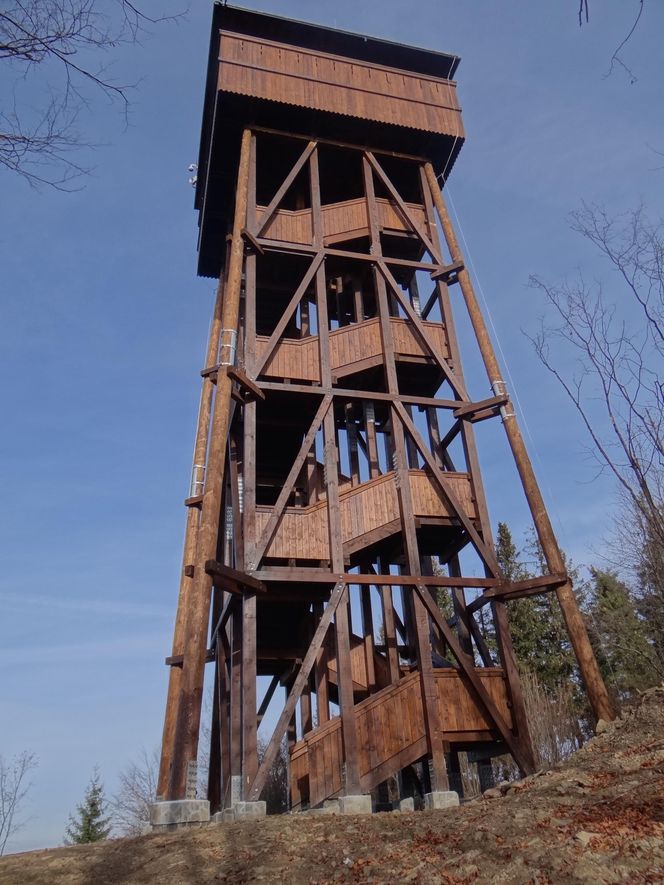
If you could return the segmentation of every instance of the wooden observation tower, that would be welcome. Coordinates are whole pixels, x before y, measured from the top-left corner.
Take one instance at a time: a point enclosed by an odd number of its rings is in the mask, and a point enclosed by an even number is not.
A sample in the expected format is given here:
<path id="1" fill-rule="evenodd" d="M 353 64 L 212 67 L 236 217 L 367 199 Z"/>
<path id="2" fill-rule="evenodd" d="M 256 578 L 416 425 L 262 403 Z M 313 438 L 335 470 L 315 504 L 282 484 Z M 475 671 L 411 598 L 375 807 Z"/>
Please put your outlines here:
<path id="1" fill-rule="evenodd" d="M 510 636 L 506 601 L 544 592 L 556 592 L 595 715 L 611 719 L 610 706 L 441 191 L 465 138 L 454 78 L 459 58 L 215 4 L 204 107 L 196 201 L 199 212 L 199 274 L 220 279 L 203 377 L 178 608 L 175 626 L 158 793 L 160 799 L 178 800 L 193 796 L 206 663 L 215 668 L 208 794 L 212 811 L 259 798 L 282 740 L 288 743 L 291 807 L 313 807 L 330 798 L 375 793 L 388 782 L 428 792 L 459 790 L 458 751 L 467 751 L 476 762 L 509 751 L 525 773 L 534 768 L 529 732 Z M 515 584 L 506 583 L 496 561 L 475 440 L 475 426 L 484 421 L 502 421 L 550 574 Z M 452 313 L 467 310 L 488 377 L 479 399 L 466 388 Z M 257 754 L 257 730 L 270 704 L 270 738 L 261 764 Z M 481 609 L 495 623 L 496 649 L 489 649 L 476 619 Z"/>

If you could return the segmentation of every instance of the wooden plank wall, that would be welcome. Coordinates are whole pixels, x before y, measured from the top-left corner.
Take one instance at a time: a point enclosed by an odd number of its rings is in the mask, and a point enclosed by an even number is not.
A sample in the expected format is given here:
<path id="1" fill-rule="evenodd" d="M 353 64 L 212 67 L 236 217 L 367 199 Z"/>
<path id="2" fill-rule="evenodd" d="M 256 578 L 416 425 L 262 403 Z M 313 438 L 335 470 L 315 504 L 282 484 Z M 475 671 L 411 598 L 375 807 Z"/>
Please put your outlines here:
<path id="1" fill-rule="evenodd" d="M 360 323 L 347 325 L 330 332 L 330 355 L 332 371 L 352 371 L 353 364 L 359 364 L 365 360 L 381 356 L 382 348 L 378 318 L 373 318 Z M 301 339 L 281 339 L 262 374 L 266 377 L 287 378 L 296 381 L 320 381 L 320 373 L 317 335 Z M 396 356 L 429 357 L 408 320 L 392 317 L 391 322 L 393 328 Z M 428 338 L 444 357 L 448 356 L 448 347 L 444 325 L 433 322 L 423 322 Z M 258 360 L 265 351 L 269 338 L 265 336 L 256 336 L 256 349 Z"/>
<path id="2" fill-rule="evenodd" d="M 293 105 L 462 138 L 464 134 L 455 82 L 448 80 L 379 65 L 222 30 L 220 39 L 219 90 Z"/>
<path id="3" fill-rule="evenodd" d="M 390 471 L 376 478 L 341 491 L 340 502 L 342 536 L 344 542 L 352 541 L 399 518 L 398 500 L 394 472 Z M 266 553 L 270 557 L 305 559 L 329 559 L 326 498 L 322 497 L 317 504 L 301 508 L 287 507 Z M 450 518 L 453 514 L 424 470 L 409 470 L 415 517 L 431 517 Z M 477 518 L 469 474 L 449 472 L 445 474 L 452 484 L 457 496 L 466 506 L 466 513 L 472 518 Z M 256 526 L 259 538 L 267 523 L 273 508 L 260 504 L 256 509 Z"/>
<path id="4" fill-rule="evenodd" d="M 426 752 L 423 711 L 418 672 L 413 672 L 394 685 L 381 690 L 356 706 L 360 754 L 359 765 L 362 788 L 367 791 L 392 773 L 415 761 Z M 341 790 L 341 730 L 339 717 L 335 717 L 323 726 L 310 732 L 292 748 L 290 757 L 291 771 L 291 797 L 294 808 L 306 799 L 312 807 Z M 492 740 L 489 724 L 455 669 L 435 669 L 434 674 L 442 718 L 445 723 L 445 739 L 454 743 L 455 736 L 464 742 Z M 502 669 L 477 669 L 477 674 L 511 728 L 505 677 Z"/>
<path id="5" fill-rule="evenodd" d="M 324 244 L 369 235 L 369 226 L 366 201 L 363 197 L 325 205 L 321 207 L 324 232 Z M 312 209 L 306 208 L 297 210 L 278 209 L 274 214 L 263 232 L 264 237 L 285 242 L 308 244 L 312 244 Z M 410 230 L 391 201 L 384 198 L 377 198 L 378 224 L 385 231 L 405 232 Z M 411 216 L 423 229 L 427 223 L 424 208 L 419 204 L 407 203 Z M 257 205 L 256 214 L 259 226 L 267 207 Z"/>
<path id="6" fill-rule="evenodd" d="M 364 640 L 354 635 L 350 639 L 351 649 L 351 670 L 355 691 L 368 691 L 368 679 Z M 379 688 L 386 687 L 390 683 L 388 666 L 386 658 L 378 652 L 374 652 L 374 671 L 376 682 Z M 333 643 L 329 641 L 328 658 L 328 675 L 331 682 L 337 685 L 337 674 L 336 651 Z"/>

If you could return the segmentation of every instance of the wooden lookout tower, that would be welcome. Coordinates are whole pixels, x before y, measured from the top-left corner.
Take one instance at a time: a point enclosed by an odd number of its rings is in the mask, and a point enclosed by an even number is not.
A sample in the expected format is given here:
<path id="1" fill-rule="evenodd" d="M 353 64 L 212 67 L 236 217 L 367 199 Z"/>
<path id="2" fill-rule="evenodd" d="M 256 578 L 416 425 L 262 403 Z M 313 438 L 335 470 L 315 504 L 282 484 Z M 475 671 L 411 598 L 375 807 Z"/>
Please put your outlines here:
<path id="1" fill-rule="evenodd" d="M 215 669 L 208 794 L 212 811 L 259 798 L 281 743 L 287 742 L 291 808 L 313 807 L 332 797 L 384 794 L 385 786 L 426 793 L 459 790 L 458 752 L 478 762 L 509 752 L 524 773 L 534 768 L 529 731 L 510 635 L 506 602 L 545 591 L 557 594 L 592 707 L 598 717 L 611 718 L 610 706 L 441 191 L 465 138 L 454 78 L 459 58 L 215 4 L 207 77 L 196 198 L 199 215 L 199 275 L 220 279 L 202 381 L 180 590 L 173 644 L 158 793 L 160 799 L 179 800 L 194 795 L 205 668 Z M 475 440 L 475 427 L 485 421 L 502 422 L 550 573 L 517 584 L 505 582 L 496 560 Z M 467 388 L 452 314 L 468 313 L 487 374 L 487 388 L 475 398 Z M 268 709 L 269 741 L 259 762 L 256 733 Z M 497 642 L 489 649 L 476 617 L 492 617 Z"/>

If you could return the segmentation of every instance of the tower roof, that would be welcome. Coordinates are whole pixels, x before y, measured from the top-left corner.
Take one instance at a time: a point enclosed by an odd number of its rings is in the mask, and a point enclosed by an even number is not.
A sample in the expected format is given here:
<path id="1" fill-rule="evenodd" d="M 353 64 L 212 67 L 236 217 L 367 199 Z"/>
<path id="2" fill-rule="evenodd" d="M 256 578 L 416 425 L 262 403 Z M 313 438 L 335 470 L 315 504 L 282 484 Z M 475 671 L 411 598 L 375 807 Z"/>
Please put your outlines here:
<path id="1" fill-rule="evenodd" d="M 453 79 L 460 57 L 253 11 L 214 3 L 199 159 L 196 204 L 199 214 L 199 274 L 206 276 L 218 276 L 231 199 L 232 176 L 242 127 L 248 125 L 319 138 L 330 138 L 359 146 L 429 158 L 437 171 L 449 172 L 465 138 Z"/>

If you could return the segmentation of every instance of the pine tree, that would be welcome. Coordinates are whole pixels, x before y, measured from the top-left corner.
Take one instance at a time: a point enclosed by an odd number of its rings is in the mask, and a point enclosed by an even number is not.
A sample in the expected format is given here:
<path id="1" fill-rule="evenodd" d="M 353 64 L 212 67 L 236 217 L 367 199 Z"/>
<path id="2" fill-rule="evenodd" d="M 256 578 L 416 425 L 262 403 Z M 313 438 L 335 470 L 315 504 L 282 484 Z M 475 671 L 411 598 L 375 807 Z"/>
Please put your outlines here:
<path id="1" fill-rule="evenodd" d="M 76 815 L 70 815 L 65 838 L 65 844 L 80 844 L 96 842 L 107 839 L 111 831 L 110 818 L 105 816 L 106 804 L 99 771 L 96 767 L 89 783 L 82 803 L 77 806 Z"/>
<path id="2" fill-rule="evenodd" d="M 627 699 L 658 681 L 660 677 L 656 652 L 646 635 L 646 626 L 636 612 L 629 589 L 614 573 L 591 568 L 592 581 L 588 589 L 587 619 L 590 636 L 600 668 L 607 684 L 612 688 L 618 700 Z"/>
<path id="3" fill-rule="evenodd" d="M 538 596 L 515 600 L 507 603 L 509 621 L 513 644 L 518 663 L 523 670 L 534 674 L 542 685 L 551 690 L 568 680 L 574 671 L 574 660 L 559 607 L 549 593 Z M 509 581 L 525 580 L 535 575 L 522 560 L 520 552 L 514 543 L 509 527 L 504 523 L 498 523 L 496 550 L 497 559 L 503 573 Z M 545 567 L 537 541 L 532 536 L 526 548 L 540 574 Z"/>

